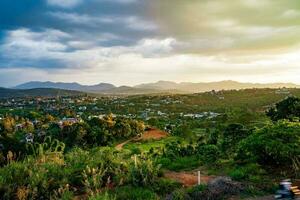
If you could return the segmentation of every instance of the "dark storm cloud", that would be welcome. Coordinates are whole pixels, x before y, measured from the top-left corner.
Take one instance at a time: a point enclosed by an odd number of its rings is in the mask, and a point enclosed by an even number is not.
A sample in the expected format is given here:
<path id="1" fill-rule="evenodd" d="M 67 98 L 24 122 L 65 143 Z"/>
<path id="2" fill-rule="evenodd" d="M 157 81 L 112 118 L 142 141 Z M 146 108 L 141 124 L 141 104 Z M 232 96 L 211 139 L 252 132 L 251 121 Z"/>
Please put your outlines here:
<path id="1" fill-rule="evenodd" d="M 30 47 L 29 41 L 40 40 L 44 44 L 54 42 L 56 46 L 60 45 L 66 48 L 59 50 L 66 52 L 74 51 L 92 47 L 129 46 L 134 44 L 141 39 L 147 37 L 153 37 L 157 35 L 156 25 L 144 16 L 145 6 L 142 1 L 128 0 L 66 0 L 62 1 L 58 0 L 32 0 L 20 1 L 2 0 L 0 3 L 0 44 L 1 60 L 2 66 L 10 67 L 14 65 L 21 66 L 35 66 L 43 68 L 56 67 L 54 66 L 67 67 L 67 63 L 55 58 L 47 59 L 42 56 L 33 58 L 23 58 L 18 53 L 19 50 L 28 51 Z M 55 30 L 69 35 L 69 37 L 57 38 L 51 41 L 46 35 L 48 30 Z M 27 29 L 25 35 L 13 35 L 12 32 Z M 12 41 L 8 44 L 8 40 L 16 40 Z M 37 37 L 39 32 L 41 36 Z"/>

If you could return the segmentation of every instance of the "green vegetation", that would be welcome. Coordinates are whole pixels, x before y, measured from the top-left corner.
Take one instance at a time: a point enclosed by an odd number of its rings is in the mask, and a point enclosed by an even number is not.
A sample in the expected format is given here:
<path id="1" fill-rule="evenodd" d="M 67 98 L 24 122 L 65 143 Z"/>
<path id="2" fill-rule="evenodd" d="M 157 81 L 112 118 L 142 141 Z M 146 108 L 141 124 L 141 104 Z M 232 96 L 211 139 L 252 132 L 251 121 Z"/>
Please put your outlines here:
<path id="1" fill-rule="evenodd" d="M 289 89 L 291 95 L 277 93 L 271 89 L 251 89 L 238 91 L 225 91 L 188 95 L 170 95 L 115 97 L 92 97 L 86 96 L 47 98 L 20 98 L 0 100 L 0 198 L 5 199 L 79 199 L 105 200 L 188 199 L 206 198 L 211 193 L 211 185 L 204 184 L 199 186 L 183 188 L 179 180 L 165 177 L 166 172 L 180 173 L 184 171 L 194 172 L 199 169 L 206 174 L 217 176 L 228 176 L 244 186 L 241 190 L 238 186 L 232 191 L 221 191 L 224 197 L 240 192 L 245 196 L 271 194 L 276 188 L 276 183 L 282 178 L 300 178 L 300 141 L 299 102 L 300 90 Z M 155 127 L 168 132 L 168 137 L 138 140 L 149 127 Z M 115 147 L 121 143 L 125 145 L 118 148 Z M 213 197 L 218 200 L 221 193 Z"/>

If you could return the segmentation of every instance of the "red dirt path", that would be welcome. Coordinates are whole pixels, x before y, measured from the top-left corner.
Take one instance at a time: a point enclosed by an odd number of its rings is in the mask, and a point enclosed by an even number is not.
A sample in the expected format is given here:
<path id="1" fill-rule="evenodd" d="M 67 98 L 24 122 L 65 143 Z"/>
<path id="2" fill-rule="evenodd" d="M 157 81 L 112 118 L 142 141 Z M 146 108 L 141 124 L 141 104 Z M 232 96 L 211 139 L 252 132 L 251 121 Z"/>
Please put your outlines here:
<path id="1" fill-rule="evenodd" d="M 140 137 L 136 137 L 128 140 L 124 142 L 117 145 L 116 146 L 115 148 L 118 150 L 120 150 L 124 147 L 123 146 L 132 141 L 138 141 L 143 140 L 143 141 L 152 139 L 157 140 L 170 136 L 169 135 L 167 132 L 165 132 L 158 129 L 152 128 L 149 130 L 144 132 L 142 136 Z"/>
<path id="2" fill-rule="evenodd" d="M 174 180 L 180 183 L 185 187 L 189 187 L 194 186 L 198 184 L 198 177 L 197 172 L 180 172 L 166 171 L 164 175 L 166 178 Z M 209 176 L 201 174 L 201 183 L 209 183 L 207 182 L 215 178 L 214 176 Z"/>
<path id="3" fill-rule="evenodd" d="M 153 139 L 158 140 L 169 136 L 169 134 L 167 132 L 159 130 L 160 129 L 158 129 L 153 128 L 149 130 L 144 132 L 144 133 L 141 138 L 137 139 L 140 140 L 146 140 Z"/>

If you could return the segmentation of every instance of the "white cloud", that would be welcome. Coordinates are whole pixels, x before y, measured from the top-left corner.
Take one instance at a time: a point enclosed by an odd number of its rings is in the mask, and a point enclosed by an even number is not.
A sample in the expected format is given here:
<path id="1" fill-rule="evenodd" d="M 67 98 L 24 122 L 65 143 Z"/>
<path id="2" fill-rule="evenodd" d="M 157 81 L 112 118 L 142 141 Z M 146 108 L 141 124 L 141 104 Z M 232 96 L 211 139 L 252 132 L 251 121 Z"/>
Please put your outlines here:
<path id="1" fill-rule="evenodd" d="M 159 40 L 161 39 L 144 39 L 138 42 L 138 43 L 134 48 L 134 50 L 137 54 L 138 52 L 145 56 L 152 56 L 157 55 L 161 56 L 164 54 L 169 53 L 173 51 L 175 46 L 179 44 L 178 43 L 175 38 L 166 38 L 166 39 Z"/>
<path id="2" fill-rule="evenodd" d="M 23 28 L 15 30 L 11 31 L 8 31 L 0 50 L 3 56 L 13 58 L 23 59 L 22 58 L 28 59 L 30 58 L 35 59 L 39 59 L 47 57 L 52 58 L 51 54 L 55 54 L 57 52 L 65 51 L 68 47 L 63 43 L 59 41 L 62 39 L 66 39 L 71 37 L 70 35 L 64 32 L 58 30 L 52 29 L 47 29 L 42 32 L 33 32 L 28 29 Z"/>
<path id="3" fill-rule="evenodd" d="M 95 1 L 106 2 L 111 2 L 115 3 L 128 4 L 137 2 L 139 0 L 97 0 Z"/>
<path id="4" fill-rule="evenodd" d="M 243 4 L 248 7 L 257 9 L 258 8 L 262 8 L 270 4 L 270 0 L 241 0 L 242 4 Z"/>
<path id="5" fill-rule="evenodd" d="M 63 20 L 70 23 L 75 24 L 85 25 L 93 27 L 99 27 L 99 25 L 106 24 L 121 25 L 133 30 L 144 31 L 152 31 L 158 29 L 157 25 L 150 21 L 142 19 L 136 16 L 125 16 L 105 15 L 93 16 L 86 14 L 82 14 L 66 12 L 48 12 L 49 15 L 58 19 Z"/>
<path id="6" fill-rule="evenodd" d="M 134 30 L 149 31 L 156 30 L 158 27 L 152 22 L 140 19 L 140 18 L 134 16 L 130 16 L 119 20 L 121 22 L 125 24 L 126 24 L 126 26 Z"/>
<path id="7" fill-rule="evenodd" d="M 282 13 L 282 17 L 284 18 L 291 19 L 296 18 L 300 18 L 300 12 L 299 10 L 289 9 L 291 10 L 287 10 Z"/>
<path id="8" fill-rule="evenodd" d="M 20 76 L 20 80 L 24 81 L 31 80 L 74 81 L 78 81 L 82 83 L 91 84 L 105 81 L 115 83 L 120 85 L 125 84 L 133 85 L 138 83 L 158 80 L 189 81 L 199 82 L 202 81 L 212 81 L 226 79 L 231 79 L 243 81 L 258 82 L 292 81 L 300 83 L 298 79 L 300 58 L 299 59 L 300 48 L 297 47 L 289 52 L 271 54 L 267 56 L 262 56 L 258 54 L 252 54 L 245 57 L 238 55 L 228 55 L 224 54 L 217 56 L 208 56 L 196 54 L 182 54 L 174 52 L 175 47 L 181 43 L 171 37 L 162 39 L 154 38 L 146 38 L 131 46 L 119 46 L 105 47 L 92 45 L 87 41 L 75 40 L 66 33 L 51 29 L 47 29 L 42 32 L 36 32 L 26 29 L 19 29 L 8 33 L 3 45 L 0 48 L 2 54 L 9 57 L 14 60 L 30 59 L 32 60 L 55 59 L 63 62 L 62 67 L 53 69 L 49 68 L 32 68 L 28 69 L 17 66 L 11 69 L 2 69 L 1 75 L 9 74 L 12 77 Z M 66 51 L 69 46 L 80 46 L 83 48 L 73 51 Z M 239 63 L 232 60 L 235 56 L 239 58 Z M 31 75 L 27 74 L 29 69 Z M 69 42 L 62 41 L 67 39 Z M 16 81 L 17 79 L 8 81 Z"/>
<path id="9" fill-rule="evenodd" d="M 48 5 L 60 7 L 65 8 L 72 8 L 82 3 L 84 1 L 80 0 L 47 0 Z"/>

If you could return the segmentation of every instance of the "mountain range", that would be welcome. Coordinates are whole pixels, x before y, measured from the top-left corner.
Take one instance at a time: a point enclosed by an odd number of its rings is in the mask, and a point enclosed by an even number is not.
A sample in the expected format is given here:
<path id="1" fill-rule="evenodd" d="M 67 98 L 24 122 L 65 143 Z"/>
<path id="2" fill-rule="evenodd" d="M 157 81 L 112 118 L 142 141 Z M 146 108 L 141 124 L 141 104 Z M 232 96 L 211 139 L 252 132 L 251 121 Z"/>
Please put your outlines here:
<path id="1" fill-rule="evenodd" d="M 289 88 L 300 88 L 300 86 L 292 83 L 268 83 L 264 84 L 260 83 L 244 83 L 228 80 L 229 81 L 209 82 L 199 82 L 201 83 L 183 82 L 179 83 L 168 81 L 160 81 L 153 83 L 147 83 L 134 86 L 122 86 L 118 87 L 112 84 L 108 83 L 102 83 L 95 85 L 82 85 L 75 82 L 71 83 L 55 82 L 41 82 L 37 81 L 29 82 L 16 86 L 12 89 L 24 89 L 47 88 L 79 91 L 92 93 L 111 94 L 132 94 L 155 93 L 165 92 L 176 93 L 191 93 L 204 92 L 214 90 L 218 91 L 219 90 L 245 89 L 250 88 L 280 88 L 284 87 Z"/>
<path id="2" fill-rule="evenodd" d="M 45 88 L 25 89 L 16 89 L 0 88 L 0 99 L 3 98 L 8 98 L 27 97 L 48 97 L 67 96 L 80 96 L 85 94 L 85 93 L 77 91 L 69 90 L 58 89 L 52 88 Z"/>
<path id="3" fill-rule="evenodd" d="M 78 83 L 74 82 L 72 83 L 54 82 L 46 81 L 48 82 L 31 81 L 17 86 L 12 89 L 25 89 L 44 88 L 49 88 L 62 89 L 69 90 L 84 91 L 88 91 L 93 92 L 93 91 L 97 92 L 100 91 L 109 90 L 115 88 L 115 86 L 111 84 L 106 83 L 102 83 L 95 85 L 88 86 L 86 85 L 82 85 Z"/>

